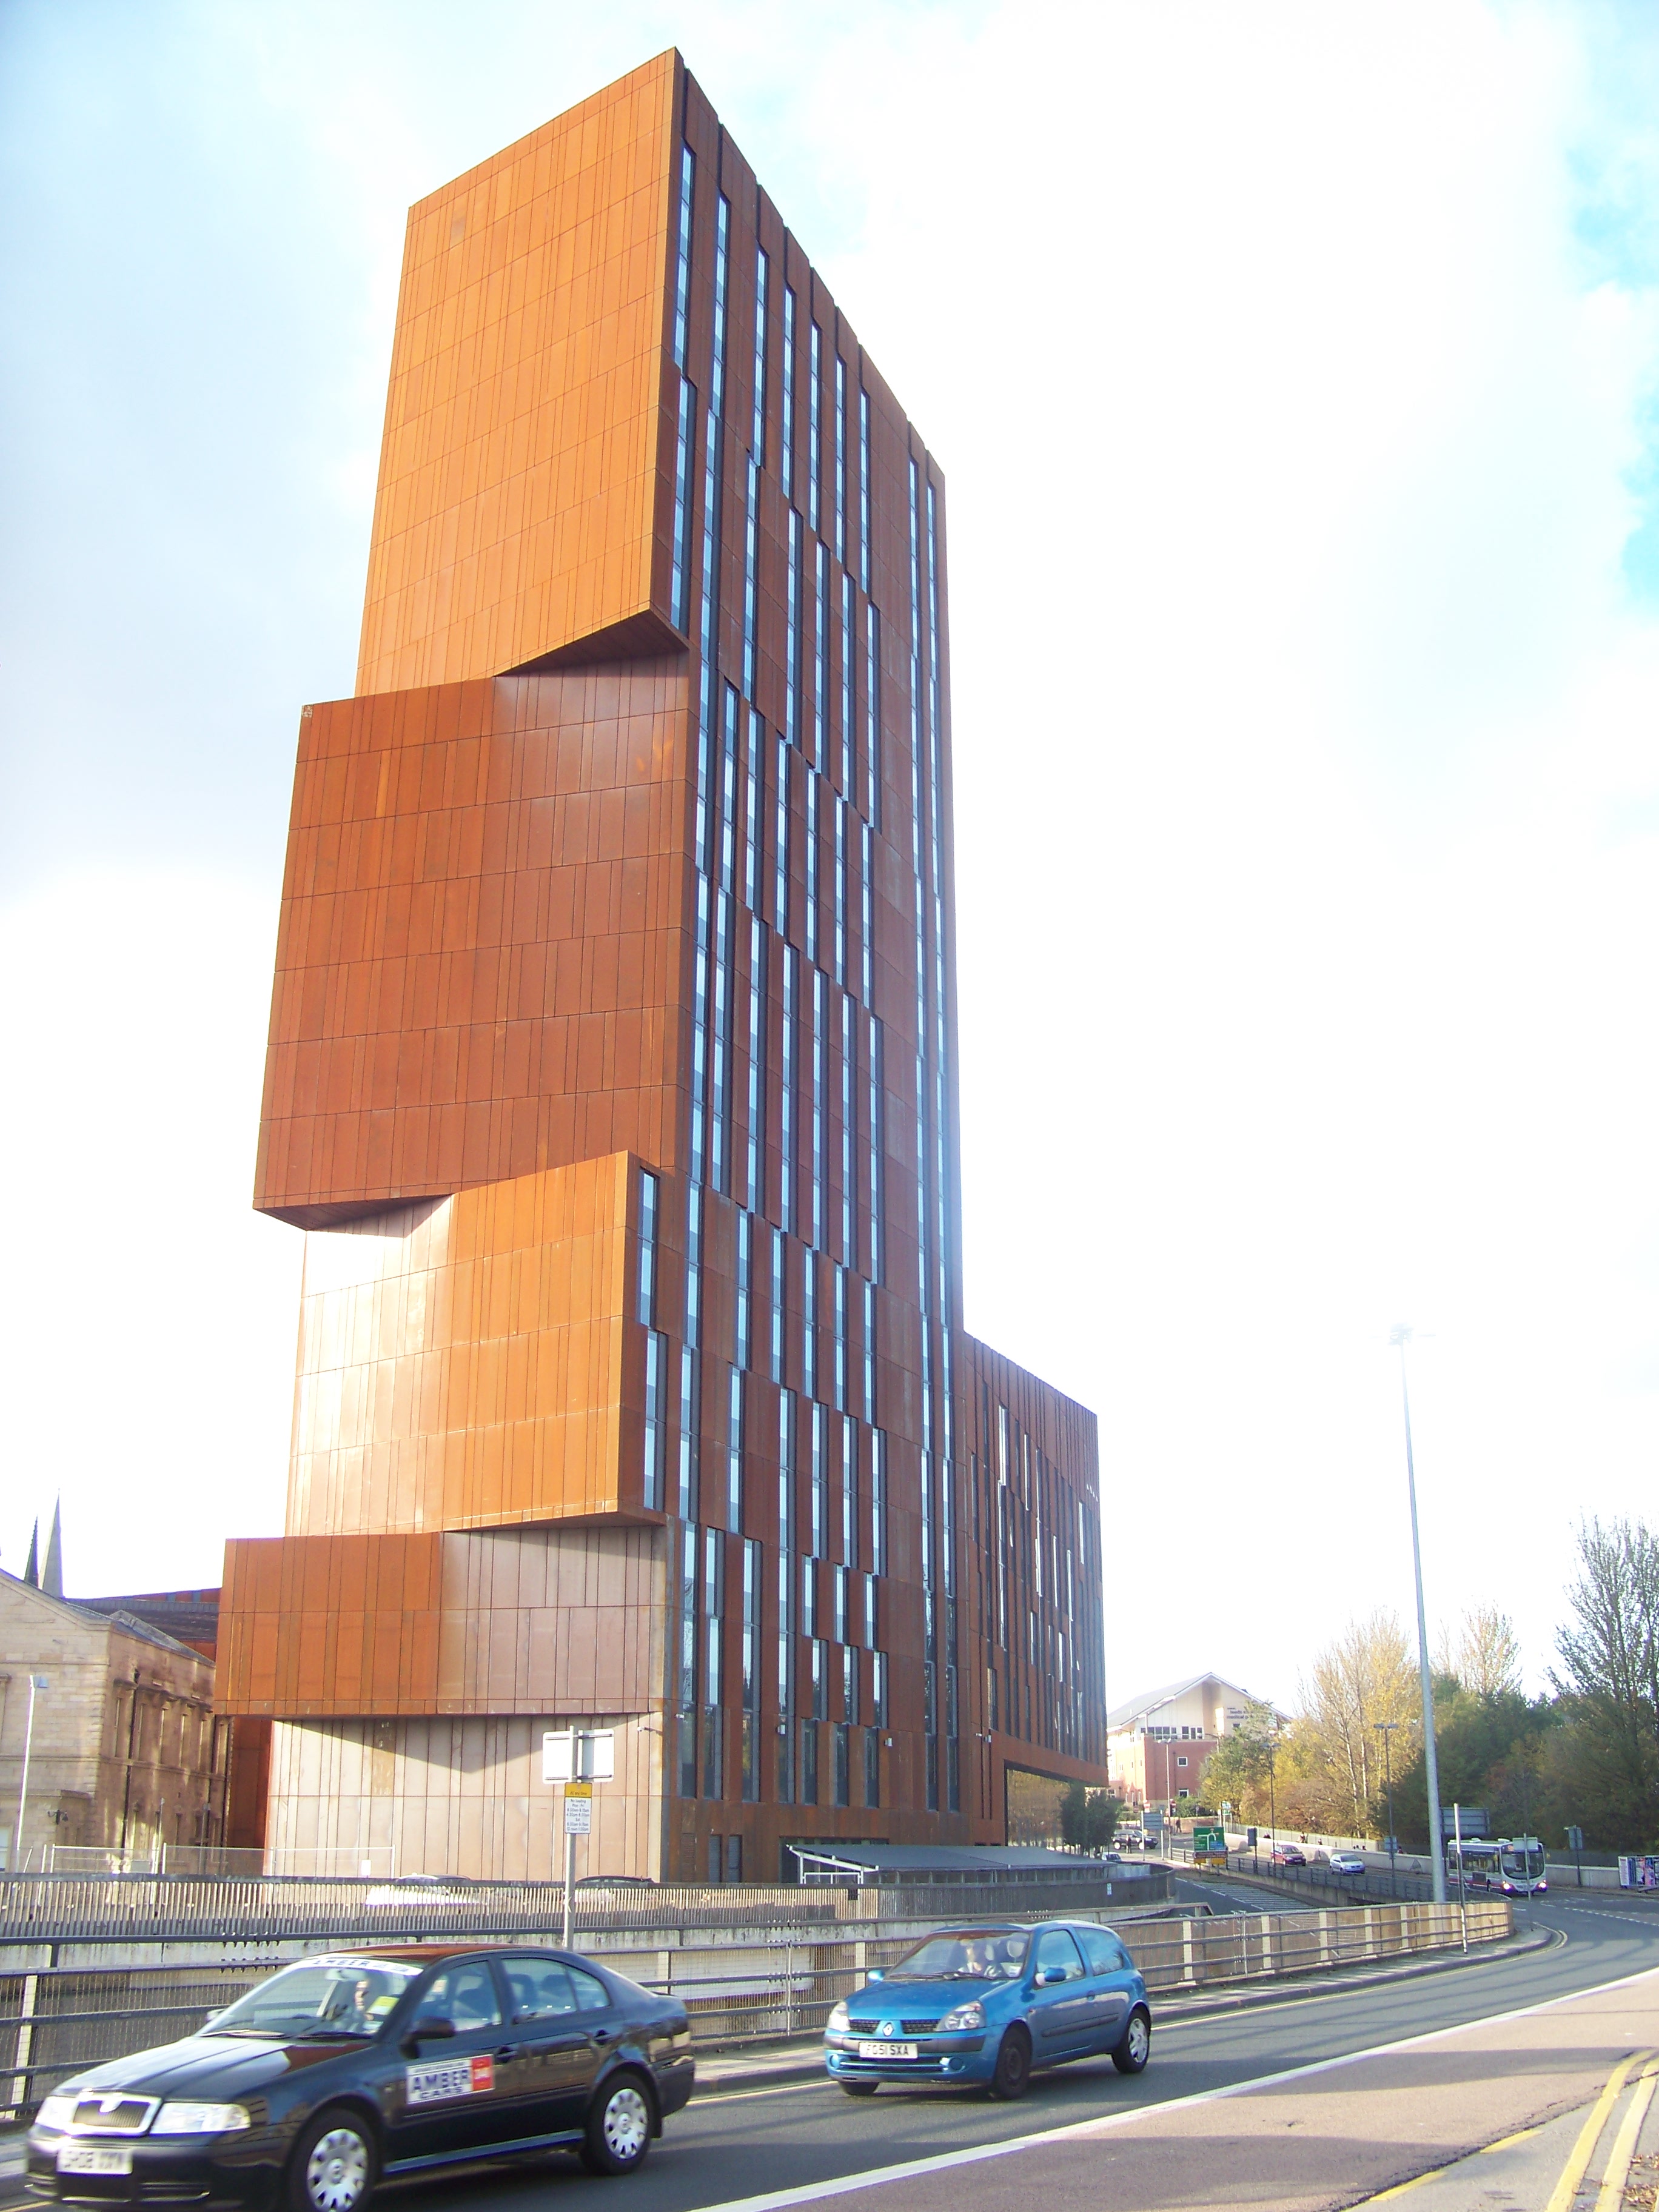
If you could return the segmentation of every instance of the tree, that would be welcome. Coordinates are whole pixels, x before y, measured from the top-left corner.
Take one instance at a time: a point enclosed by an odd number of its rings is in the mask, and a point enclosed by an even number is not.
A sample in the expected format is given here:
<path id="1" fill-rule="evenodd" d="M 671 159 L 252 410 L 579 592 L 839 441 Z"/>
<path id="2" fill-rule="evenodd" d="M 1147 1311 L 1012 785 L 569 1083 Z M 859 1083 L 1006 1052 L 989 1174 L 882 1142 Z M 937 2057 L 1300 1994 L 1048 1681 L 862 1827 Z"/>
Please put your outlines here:
<path id="1" fill-rule="evenodd" d="M 1247 1705 L 1244 1718 L 1224 1736 L 1205 1767 L 1202 1788 L 1206 1802 L 1218 1808 L 1224 1803 L 1231 1804 L 1237 1819 L 1251 1823 L 1267 1820 L 1270 1799 L 1269 1770 L 1273 1756 L 1275 1716 L 1271 1706 L 1253 1699 Z"/>
<path id="2" fill-rule="evenodd" d="M 1616 1519 L 1605 1526 L 1595 1517 L 1580 1525 L 1577 1540 L 1579 1573 L 1566 1592 L 1574 1618 L 1557 1632 L 1561 1668 L 1551 1674 L 1569 1726 L 1570 1741 L 1563 1748 L 1561 1778 L 1578 1807 L 1584 1824 L 1613 1842 L 1640 1847 L 1651 1841 L 1659 1826 L 1659 1540 L 1641 1520 Z"/>
<path id="3" fill-rule="evenodd" d="M 1122 1800 L 1104 1790 L 1088 1791 L 1081 1780 L 1070 1784 L 1060 1806 L 1062 1841 L 1079 1851 L 1097 1855 L 1109 1849 L 1122 1808 Z"/>
<path id="4" fill-rule="evenodd" d="M 1492 1697 L 1521 1692 L 1520 1646 L 1510 1618 L 1496 1607 L 1476 1607 L 1465 1611 L 1455 1647 L 1449 1635 L 1443 1632 L 1439 1650 L 1439 1672 L 1455 1677 L 1462 1688 L 1478 1697 Z"/>
<path id="5" fill-rule="evenodd" d="M 1319 1655 L 1302 1690 L 1303 1716 L 1294 1732 L 1297 1778 L 1316 1785 L 1307 1795 L 1321 1826 L 1329 1832 L 1365 1836 L 1376 1830 L 1376 1805 L 1382 1794 L 1382 1759 L 1377 1733 L 1378 1723 L 1408 1723 L 1418 1707 L 1417 1668 L 1397 1616 L 1389 1608 L 1379 1608 L 1365 1620 L 1355 1621 Z"/>

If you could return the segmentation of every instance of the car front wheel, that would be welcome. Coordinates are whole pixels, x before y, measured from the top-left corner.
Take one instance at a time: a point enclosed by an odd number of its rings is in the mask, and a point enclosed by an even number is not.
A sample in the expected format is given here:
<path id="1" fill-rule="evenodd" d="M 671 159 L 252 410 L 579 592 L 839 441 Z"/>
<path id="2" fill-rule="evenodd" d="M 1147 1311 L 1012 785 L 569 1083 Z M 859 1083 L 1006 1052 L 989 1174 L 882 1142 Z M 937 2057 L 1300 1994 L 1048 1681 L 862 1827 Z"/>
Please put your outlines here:
<path id="1" fill-rule="evenodd" d="M 616 2177 L 631 2172 L 641 2164 L 648 2150 L 652 2129 L 652 2112 L 642 2081 L 632 2073 L 618 2073 L 603 2086 L 591 2106 L 580 2158 L 591 2174 Z"/>
<path id="2" fill-rule="evenodd" d="M 289 2196 L 294 2212 L 359 2212 L 374 2187 L 378 2173 L 378 2150 L 372 2126 L 363 2116 L 345 2108 L 334 2108 L 319 2115 L 301 2134 L 289 2167 Z"/>
<path id="3" fill-rule="evenodd" d="M 1115 2066 L 1124 2075 L 1138 2075 L 1145 2069 L 1150 2055 L 1151 2026 L 1148 2014 L 1138 2007 L 1132 2011 L 1122 2036 L 1111 2054 Z"/>
<path id="4" fill-rule="evenodd" d="M 989 2091 L 994 2097 L 1005 2101 L 1015 2100 L 1025 2094 L 1030 2077 L 1031 2047 L 1024 2028 L 1017 2026 L 1007 2028 L 1000 2042 Z"/>
<path id="5" fill-rule="evenodd" d="M 845 2094 L 855 2097 L 867 2097 L 875 2094 L 878 2085 L 875 2081 L 843 2079 L 838 2083 Z"/>

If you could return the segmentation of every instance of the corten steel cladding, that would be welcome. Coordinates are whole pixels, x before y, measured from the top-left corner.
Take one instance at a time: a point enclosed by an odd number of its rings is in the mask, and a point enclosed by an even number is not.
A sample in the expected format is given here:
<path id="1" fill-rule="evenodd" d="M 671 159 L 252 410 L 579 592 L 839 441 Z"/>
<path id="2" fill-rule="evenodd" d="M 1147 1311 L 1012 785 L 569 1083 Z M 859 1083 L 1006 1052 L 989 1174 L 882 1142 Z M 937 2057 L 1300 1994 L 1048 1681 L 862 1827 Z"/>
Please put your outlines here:
<path id="1" fill-rule="evenodd" d="M 234 1545 L 226 1577 L 224 1704 L 272 1721 L 271 1834 L 293 1855 L 368 1848 L 459 1873 L 544 1873 L 552 1837 L 532 1768 L 544 1716 L 616 1729 L 618 1782 L 596 1799 L 594 1846 L 607 1870 L 771 1877 L 785 1838 L 1000 1839 L 1006 1769 L 1104 1786 L 1100 1526 L 1094 1417 L 965 1334 L 961 1315 L 944 483 L 939 468 L 681 62 L 666 53 L 434 194 L 410 210 L 355 697 L 303 711 L 277 957 L 255 1203 L 307 1233 L 287 1535 Z"/>

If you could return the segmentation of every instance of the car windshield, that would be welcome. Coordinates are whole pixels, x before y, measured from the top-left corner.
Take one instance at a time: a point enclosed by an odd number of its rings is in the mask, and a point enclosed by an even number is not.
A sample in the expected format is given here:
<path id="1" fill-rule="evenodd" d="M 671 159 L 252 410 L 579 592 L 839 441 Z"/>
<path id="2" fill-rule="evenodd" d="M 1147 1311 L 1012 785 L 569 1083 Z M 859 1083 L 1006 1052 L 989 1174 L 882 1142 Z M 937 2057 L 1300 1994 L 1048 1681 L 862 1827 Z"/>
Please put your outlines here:
<path id="1" fill-rule="evenodd" d="M 316 2039 L 361 2039 L 375 2034 L 420 1970 L 414 1966 L 375 1960 L 332 1959 L 302 1962 L 285 1969 L 247 1993 L 211 2024 L 212 2033 Z"/>
<path id="2" fill-rule="evenodd" d="M 929 1936 L 907 1954 L 886 1974 L 889 1980 L 931 1981 L 959 1978 L 986 1979 L 1018 1978 L 1024 1969 L 1030 1939 L 1026 1931 L 969 1931 Z"/>

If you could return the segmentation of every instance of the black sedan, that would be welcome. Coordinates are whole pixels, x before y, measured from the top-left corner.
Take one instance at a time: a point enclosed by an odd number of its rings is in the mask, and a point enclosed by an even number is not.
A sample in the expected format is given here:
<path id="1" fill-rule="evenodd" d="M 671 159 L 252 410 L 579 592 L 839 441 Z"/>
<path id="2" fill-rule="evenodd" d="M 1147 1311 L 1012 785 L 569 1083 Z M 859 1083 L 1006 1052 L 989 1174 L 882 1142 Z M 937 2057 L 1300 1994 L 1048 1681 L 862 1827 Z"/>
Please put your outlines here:
<path id="1" fill-rule="evenodd" d="M 623 2174 L 637 2167 L 665 2119 L 690 2097 L 695 2071 L 685 2009 L 591 1960 L 547 1950 L 423 1946 L 349 1949 L 286 1966 L 184 2040 L 96 2066 L 72 2078 L 46 2100 L 27 2139 L 27 2186 L 56 2202 L 102 2205 L 154 2203 L 356 2212 L 379 2179 L 473 2161 L 574 2149 L 592 2173 Z"/>

